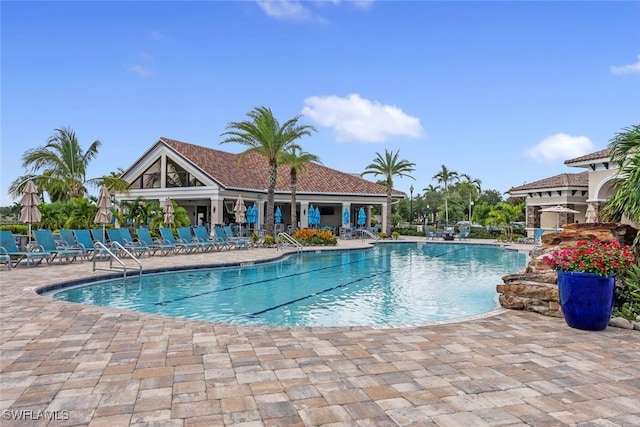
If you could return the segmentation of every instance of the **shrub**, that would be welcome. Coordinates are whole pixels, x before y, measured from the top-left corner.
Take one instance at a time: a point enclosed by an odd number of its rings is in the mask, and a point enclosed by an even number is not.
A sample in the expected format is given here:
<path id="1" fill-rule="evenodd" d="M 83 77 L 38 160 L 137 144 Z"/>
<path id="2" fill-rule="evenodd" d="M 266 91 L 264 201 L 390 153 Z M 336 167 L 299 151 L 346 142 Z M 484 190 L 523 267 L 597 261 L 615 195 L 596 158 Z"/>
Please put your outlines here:
<path id="1" fill-rule="evenodd" d="M 614 312 L 614 316 L 623 317 L 631 321 L 635 321 L 636 317 L 640 314 L 640 265 L 634 264 L 625 271 L 620 277 L 620 284 L 622 285 L 616 287 L 615 303 Z"/>
<path id="2" fill-rule="evenodd" d="M 381 239 L 386 239 L 387 237 L 387 236 L 386 232 L 379 232 L 378 235 Z"/>
<path id="3" fill-rule="evenodd" d="M 395 241 L 396 240 L 398 239 L 400 235 L 397 231 L 393 231 L 392 233 L 392 237 Z"/>
<path id="4" fill-rule="evenodd" d="M 267 234 L 264 237 L 264 243 L 267 245 L 272 245 L 275 243 L 275 239 L 273 235 Z"/>
<path id="5" fill-rule="evenodd" d="M 250 239 L 254 244 L 258 242 L 259 240 L 259 235 L 257 233 L 253 232 L 252 232 L 250 236 Z"/>
<path id="6" fill-rule="evenodd" d="M 337 245 L 337 238 L 331 231 L 327 230 L 305 229 L 299 229 L 294 233 L 292 237 L 304 245 Z"/>

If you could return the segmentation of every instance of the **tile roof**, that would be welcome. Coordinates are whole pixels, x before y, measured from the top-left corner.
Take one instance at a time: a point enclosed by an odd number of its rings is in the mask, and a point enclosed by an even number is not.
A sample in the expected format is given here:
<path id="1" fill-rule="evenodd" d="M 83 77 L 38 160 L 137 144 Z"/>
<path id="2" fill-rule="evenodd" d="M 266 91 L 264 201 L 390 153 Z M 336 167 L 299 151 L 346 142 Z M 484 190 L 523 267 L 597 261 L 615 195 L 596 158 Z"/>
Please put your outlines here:
<path id="1" fill-rule="evenodd" d="M 609 154 L 610 150 L 607 148 L 602 150 L 572 159 L 567 160 L 563 163 L 567 164 L 578 163 L 586 161 L 602 159 L 609 158 Z"/>
<path id="2" fill-rule="evenodd" d="M 250 153 L 245 156 L 242 164 L 238 164 L 240 154 L 231 153 L 161 137 L 159 141 L 170 147 L 221 185 L 227 188 L 245 189 L 259 191 L 265 191 L 268 185 L 268 163 L 259 155 L 255 153 Z M 386 195 L 386 187 L 364 179 L 358 176 L 342 172 L 314 163 L 308 163 L 306 167 L 306 173 L 298 173 L 297 193 L 361 194 L 366 195 Z M 278 169 L 278 175 L 276 187 L 276 192 L 290 192 L 290 168 L 281 165 Z M 392 194 L 396 197 L 403 197 L 404 193 L 393 189 Z"/>
<path id="3" fill-rule="evenodd" d="M 579 173 L 565 173 L 554 176 L 537 181 L 525 184 L 521 186 L 511 188 L 509 192 L 544 189 L 551 188 L 581 187 L 588 188 L 588 173 L 587 171 Z"/>

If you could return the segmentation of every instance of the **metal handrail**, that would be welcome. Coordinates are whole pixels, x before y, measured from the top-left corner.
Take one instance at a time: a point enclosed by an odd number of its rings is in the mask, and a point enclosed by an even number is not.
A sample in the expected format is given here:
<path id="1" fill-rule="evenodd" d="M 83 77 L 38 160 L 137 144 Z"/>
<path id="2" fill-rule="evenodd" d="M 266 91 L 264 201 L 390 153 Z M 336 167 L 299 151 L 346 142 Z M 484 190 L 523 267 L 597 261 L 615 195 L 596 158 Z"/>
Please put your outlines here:
<path id="1" fill-rule="evenodd" d="M 297 251 L 301 252 L 303 249 L 303 245 L 287 233 L 285 232 L 280 232 L 278 235 L 279 238 L 282 238 L 289 243 L 295 247 Z"/>
<path id="2" fill-rule="evenodd" d="M 126 265 L 115 253 L 110 250 L 107 246 L 100 242 L 95 242 L 94 245 L 101 251 L 95 251 L 92 258 L 93 271 L 100 270 L 114 270 L 113 263 L 114 259 L 118 263 L 123 270 L 123 277 L 126 277 L 127 273 L 127 269 Z M 109 269 L 97 268 L 96 265 L 96 261 L 105 251 L 109 256 Z M 129 251 L 120 244 L 116 242 L 112 242 L 112 246 L 114 246 L 123 252 L 134 260 L 138 264 L 139 270 L 140 277 L 142 273 L 142 266 L 139 260 L 132 255 Z"/>
<path id="3" fill-rule="evenodd" d="M 362 240 L 365 240 L 365 236 L 367 236 L 377 241 L 378 240 L 380 240 L 380 237 L 377 235 L 366 229 L 362 229 L 358 231 L 362 234 L 361 235 Z"/>

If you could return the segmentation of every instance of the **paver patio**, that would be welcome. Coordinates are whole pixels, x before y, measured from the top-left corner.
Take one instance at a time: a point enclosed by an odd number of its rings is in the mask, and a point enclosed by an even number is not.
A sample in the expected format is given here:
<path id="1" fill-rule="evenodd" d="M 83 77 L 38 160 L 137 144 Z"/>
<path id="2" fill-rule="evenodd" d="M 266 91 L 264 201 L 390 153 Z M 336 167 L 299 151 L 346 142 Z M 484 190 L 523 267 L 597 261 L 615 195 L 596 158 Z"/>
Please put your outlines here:
<path id="1" fill-rule="evenodd" d="M 514 311 L 499 311 L 497 315 L 467 321 L 402 328 L 305 328 L 238 326 L 175 319 L 147 314 L 63 302 L 35 294 L 34 288 L 79 278 L 94 277 L 105 272 L 92 272 L 91 263 L 25 267 L 0 272 L 0 425 L 179 426 L 521 426 L 640 426 L 640 332 L 609 327 L 600 333 L 569 329 L 561 319 Z M 239 262 L 282 256 L 283 252 L 272 249 L 254 249 L 219 253 L 143 258 L 145 270 L 173 264 L 194 265 Z M 367 245 L 357 241 L 340 241 L 340 248 Z"/>

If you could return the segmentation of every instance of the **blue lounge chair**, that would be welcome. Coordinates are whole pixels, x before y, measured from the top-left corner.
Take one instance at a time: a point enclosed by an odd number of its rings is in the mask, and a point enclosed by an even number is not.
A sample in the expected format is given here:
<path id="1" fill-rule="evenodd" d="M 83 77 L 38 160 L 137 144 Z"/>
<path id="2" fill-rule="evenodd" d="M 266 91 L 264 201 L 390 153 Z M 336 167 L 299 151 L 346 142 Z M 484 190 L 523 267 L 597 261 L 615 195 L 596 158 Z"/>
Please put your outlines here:
<path id="1" fill-rule="evenodd" d="M 107 230 L 110 242 L 111 242 L 111 250 L 118 252 L 123 256 L 127 255 L 121 248 L 117 247 L 114 243 L 114 241 L 134 256 L 142 255 L 146 254 L 151 257 L 151 251 L 147 246 L 137 245 L 133 241 L 128 241 L 124 237 L 122 233 L 122 229 L 116 228 L 112 228 Z"/>
<path id="2" fill-rule="evenodd" d="M 197 245 L 192 243 L 190 244 L 186 244 L 179 239 L 176 239 L 171 229 L 162 227 L 160 227 L 159 230 L 162 238 L 165 243 L 172 245 L 176 248 L 176 251 L 182 250 L 185 253 L 190 253 L 198 247 Z"/>
<path id="3" fill-rule="evenodd" d="M 243 248 L 247 248 L 249 243 L 249 239 L 244 237 L 239 236 L 233 233 L 232 227 L 227 225 L 223 227 L 224 232 L 227 239 L 228 240 L 237 247 Z"/>
<path id="4" fill-rule="evenodd" d="M 187 248 L 193 251 L 200 250 L 204 251 L 205 249 L 204 245 L 197 239 L 193 236 L 190 227 L 178 227 L 177 230 L 178 236 L 178 240 L 179 244 L 183 244 Z"/>
<path id="5" fill-rule="evenodd" d="M 196 240 L 201 243 L 205 249 L 214 250 L 222 249 L 220 248 L 222 247 L 218 245 L 216 240 L 210 239 L 208 232 L 205 226 L 198 226 L 193 228 Z"/>
<path id="6" fill-rule="evenodd" d="M 102 228 L 94 228 L 90 230 L 93 237 L 93 240 L 102 243 L 103 245 L 108 246 L 107 239 L 105 235 L 107 234 L 105 230 Z"/>
<path id="7" fill-rule="evenodd" d="M 68 248 L 75 249 L 80 249 L 82 252 L 82 257 L 88 259 L 88 252 L 83 246 L 78 243 L 73 231 L 68 229 L 60 229 L 59 232 L 60 239 Z"/>
<path id="8" fill-rule="evenodd" d="M 56 241 L 51 230 L 39 229 L 41 230 L 34 230 L 34 236 L 36 241 L 43 249 L 43 250 L 52 254 L 52 262 L 57 256 L 60 264 L 64 258 L 70 263 L 74 261 L 80 256 L 80 262 L 82 262 L 83 252 L 79 247 L 73 248 L 67 247 L 62 240 Z"/>
<path id="9" fill-rule="evenodd" d="M 108 256 L 105 251 L 96 247 L 92 238 L 90 230 L 84 229 L 74 229 L 73 232 L 75 239 L 77 243 L 83 251 L 84 256 L 87 260 L 91 256 L 95 256 L 96 254 L 100 254 L 100 256 Z"/>
<path id="10" fill-rule="evenodd" d="M 152 237 L 148 228 L 141 227 L 136 229 L 136 233 L 141 244 L 146 245 L 151 250 L 153 255 L 159 251 L 162 255 L 175 254 L 176 250 L 177 250 L 176 246 L 162 240 L 154 241 L 153 237 Z"/>
<path id="11" fill-rule="evenodd" d="M 541 242 L 541 236 L 543 235 L 544 231 L 545 230 L 541 228 L 537 228 L 534 232 L 534 233 L 533 237 L 528 240 L 527 243 L 536 244 L 540 244 Z"/>
<path id="12" fill-rule="evenodd" d="M 12 263 L 11 256 L 10 256 L 5 248 L 0 246 L 0 262 L 5 263 L 7 266 L 9 271 L 12 267 Z"/>
<path id="13" fill-rule="evenodd" d="M 3 230 L 0 233 L 0 247 L 4 248 L 4 252 L 8 255 L 13 263 L 13 266 L 17 266 L 23 259 L 26 259 L 27 266 L 34 266 L 40 264 L 44 259 L 49 265 L 51 262 L 52 254 L 44 250 L 43 247 L 32 245 L 32 250 L 20 251 L 17 246 L 15 240 L 11 231 Z"/>
<path id="14" fill-rule="evenodd" d="M 235 244 L 229 240 L 228 240 L 224 231 L 220 226 L 214 226 L 214 231 L 216 239 L 217 244 L 222 248 L 231 249 L 235 247 Z"/>

